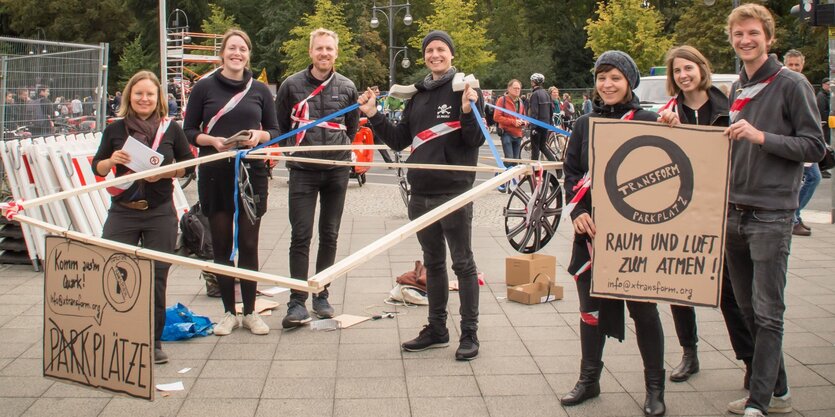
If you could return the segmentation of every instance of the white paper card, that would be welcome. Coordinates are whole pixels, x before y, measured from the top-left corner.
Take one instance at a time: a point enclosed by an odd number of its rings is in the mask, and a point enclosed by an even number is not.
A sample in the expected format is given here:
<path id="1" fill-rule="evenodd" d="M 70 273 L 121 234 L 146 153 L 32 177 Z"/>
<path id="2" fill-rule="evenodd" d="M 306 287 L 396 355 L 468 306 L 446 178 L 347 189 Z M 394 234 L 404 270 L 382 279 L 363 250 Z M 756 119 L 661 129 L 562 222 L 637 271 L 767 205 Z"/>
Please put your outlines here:
<path id="1" fill-rule="evenodd" d="M 130 156 L 130 162 L 125 165 L 134 172 L 140 172 L 159 167 L 162 163 L 163 159 L 163 155 L 155 151 L 143 144 L 130 135 L 121 149 Z"/>
<path id="2" fill-rule="evenodd" d="M 158 384 L 155 386 L 157 390 L 162 391 L 168 392 L 171 391 L 180 391 L 184 390 L 184 386 L 182 382 L 183 381 L 177 381 L 177 382 L 165 384 Z"/>

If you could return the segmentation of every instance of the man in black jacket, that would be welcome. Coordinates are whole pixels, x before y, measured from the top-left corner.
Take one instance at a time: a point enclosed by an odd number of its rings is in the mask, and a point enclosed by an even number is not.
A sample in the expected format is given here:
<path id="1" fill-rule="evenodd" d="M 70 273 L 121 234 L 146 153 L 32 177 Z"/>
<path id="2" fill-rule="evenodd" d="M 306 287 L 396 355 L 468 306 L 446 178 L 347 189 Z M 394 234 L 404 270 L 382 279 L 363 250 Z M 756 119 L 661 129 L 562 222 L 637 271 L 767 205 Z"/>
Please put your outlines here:
<path id="1" fill-rule="evenodd" d="M 429 33 L 423 40 L 422 47 L 427 68 L 432 72 L 415 85 L 417 92 L 407 103 L 399 124 L 395 126 L 376 110 L 376 95 L 369 89 L 360 98 L 360 110 L 369 117 L 375 134 L 397 152 L 411 145 L 412 151 L 406 163 L 465 165 L 475 166 L 478 159 L 478 151 L 484 140 L 470 103 L 482 106 L 481 94 L 467 85 L 463 92 L 453 92 L 452 81 L 457 71 L 451 64 L 455 50 L 453 42 L 446 32 L 436 30 Z M 477 271 L 472 252 L 472 226 L 473 206 L 469 203 L 418 232 L 417 236 L 422 248 L 427 274 L 427 289 L 429 305 L 428 323 L 415 339 L 401 344 L 405 351 L 417 351 L 448 346 L 449 334 L 446 324 L 449 292 L 446 262 L 446 246 L 449 245 L 453 269 L 459 281 L 461 332 L 460 343 L 455 355 L 457 360 L 472 360 L 478 355 L 479 343 L 477 336 L 479 293 Z M 413 220 L 472 188 L 475 178 L 475 172 L 410 169 L 407 176 L 412 192 L 408 209 L 409 218 Z"/>
<path id="2" fill-rule="evenodd" d="M 555 109 L 555 105 L 548 92 L 542 88 L 544 81 L 544 76 L 539 73 L 533 73 L 530 78 L 532 89 L 528 110 L 528 116 L 547 124 L 552 123 L 552 116 Z M 533 125 L 531 131 L 531 159 L 538 160 L 541 151 L 548 160 L 555 161 L 556 157 L 548 147 L 546 142 L 548 137 L 548 129 Z"/>
<path id="3" fill-rule="evenodd" d="M 289 176 L 289 218 L 292 230 L 289 254 L 290 260 L 290 276 L 303 281 L 308 278 L 309 255 L 317 197 L 320 199 L 319 244 L 316 263 L 317 273 L 332 265 L 335 260 L 338 236 L 348 183 L 350 167 L 294 162 L 288 162 Z M 313 31 L 310 36 L 309 54 L 312 64 L 306 69 L 293 74 L 282 83 L 276 98 L 276 107 L 279 129 L 282 134 L 333 113 L 356 102 L 358 96 L 354 83 L 333 69 L 338 53 L 338 34 L 329 30 L 320 28 Z M 303 132 L 288 140 L 290 146 L 341 145 L 350 145 L 358 129 L 359 112 L 351 112 Z M 288 305 L 288 312 L 282 322 L 283 328 L 293 328 L 311 320 L 305 305 L 307 292 L 293 290 Z M 321 318 L 333 317 L 334 310 L 328 301 L 328 292 L 327 288 L 313 297 L 312 304 L 314 313 Z M 294 156 L 346 161 L 350 161 L 351 151 L 332 151 L 328 152 L 303 152 Z"/>

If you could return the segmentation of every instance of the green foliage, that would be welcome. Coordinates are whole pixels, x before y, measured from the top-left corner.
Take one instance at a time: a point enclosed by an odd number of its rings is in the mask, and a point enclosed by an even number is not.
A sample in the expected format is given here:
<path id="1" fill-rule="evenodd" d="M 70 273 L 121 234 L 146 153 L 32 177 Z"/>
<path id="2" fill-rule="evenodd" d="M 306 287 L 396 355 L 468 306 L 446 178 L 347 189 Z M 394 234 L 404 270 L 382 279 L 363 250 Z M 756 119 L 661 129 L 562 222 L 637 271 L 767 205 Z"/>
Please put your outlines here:
<path id="1" fill-rule="evenodd" d="M 121 52 L 118 63 L 120 72 L 118 87 L 124 86 L 131 77 L 136 73 L 141 70 L 150 68 L 153 61 L 144 53 L 142 45 L 142 34 L 135 37 Z"/>
<path id="2" fill-rule="evenodd" d="M 647 74 L 650 67 L 662 63 L 665 53 L 672 45 L 671 39 L 662 33 L 663 24 L 661 14 L 651 6 L 645 9 L 641 7 L 642 0 L 620 0 L 607 3 L 603 1 L 598 2 L 598 16 L 596 20 L 588 19 L 586 29 L 588 33 L 588 40 L 586 45 L 597 56 L 608 50 L 616 49 L 629 53 L 635 61 L 641 71 Z"/>
<path id="3" fill-rule="evenodd" d="M 415 50 L 421 51 L 423 37 L 432 30 L 444 30 L 449 34 L 455 44 L 456 52 L 454 56 L 453 65 L 462 72 L 479 74 L 495 61 L 495 54 L 485 47 L 490 43 L 487 34 L 485 25 L 490 23 L 484 19 L 477 24 L 474 22 L 476 0 L 432 0 L 434 14 L 416 20 L 418 27 L 418 33 L 408 41 Z M 417 65 L 424 65 L 423 57 L 421 55 L 416 61 Z"/>
<path id="4" fill-rule="evenodd" d="M 718 2 L 712 6 L 706 6 L 702 4 L 695 4 L 682 15 L 675 27 L 675 45 L 689 45 L 699 50 L 711 63 L 714 73 L 735 73 L 735 54 L 729 43 L 726 31 L 726 23 L 727 17 L 731 10 L 731 2 Z"/>
<path id="5" fill-rule="evenodd" d="M 354 36 L 346 24 L 342 6 L 335 4 L 329 0 L 317 0 L 315 6 L 313 14 L 304 14 L 301 25 L 294 27 L 290 30 L 291 38 L 282 43 L 281 50 L 287 55 L 283 62 L 287 65 L 283 75 L 285 78 L 294 73 L 306 68 L 310 64 L 309 49 L 310 33 L 314 30 L 321 27 L 334 31 L 339 36 L 338 55 L 335 66 L 338 71 L 342 68 L 350 68 L 356 64 L 358 46 L 354 41 Z M 345 72 L 345 75 L 350 77 L 349 72 Z"/>
<path id="6" fill-rule="evenodd" d="M 202 21 L 201 27 L 202 33 L 223 34 L 232 27 L 237 27 L 234 16 L 227 15 L 227 14 L 224 8 L 218 5 L 209 3 L 210 16 Z"/>

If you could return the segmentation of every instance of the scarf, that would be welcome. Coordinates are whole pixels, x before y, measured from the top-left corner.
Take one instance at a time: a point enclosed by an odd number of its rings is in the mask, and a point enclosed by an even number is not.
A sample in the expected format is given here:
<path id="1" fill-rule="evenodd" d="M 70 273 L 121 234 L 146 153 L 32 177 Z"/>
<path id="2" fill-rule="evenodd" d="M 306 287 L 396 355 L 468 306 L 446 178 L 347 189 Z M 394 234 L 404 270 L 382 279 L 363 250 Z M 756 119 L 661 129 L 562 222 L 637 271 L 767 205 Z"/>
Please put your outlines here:
<path id="1" fill-rule="evenodd" d="M 147 146 L 151 147 L 160 124 L 160 117 L 155 113 L 144 120 L 134 115 L 124 117 L 127 133 Z"/>
<path id="2" fill-rule="evenodd" d="M 427 74 L 425 78 L 421 81 L 415 84 L 415 87 L 420 91 L 429 91 L 439 87 L 439 86 L 443 85 L 452 80 L 457 71 L 455 67 L 451 66 L 445 74 L 440 78 L 434 80 L 431 73 Z"/>

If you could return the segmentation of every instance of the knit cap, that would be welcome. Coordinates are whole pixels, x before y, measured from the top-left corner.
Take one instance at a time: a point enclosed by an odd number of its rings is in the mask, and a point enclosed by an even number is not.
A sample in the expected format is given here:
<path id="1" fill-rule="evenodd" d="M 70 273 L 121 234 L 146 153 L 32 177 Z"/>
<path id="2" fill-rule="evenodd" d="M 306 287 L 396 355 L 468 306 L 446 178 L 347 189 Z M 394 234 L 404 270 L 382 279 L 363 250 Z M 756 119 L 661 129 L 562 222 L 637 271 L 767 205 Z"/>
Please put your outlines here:
<path id="1" fill-rule="evenodd" d="M 627 53 L 617 50 L 609 50 L 600 55 L 594 65 L 595 72 L 600 65 L 607 64 L 612 65 L 624 74 L 631 89 L 633 90 L 640 84 L 640 72 L 634 60 Z"/>
<path id="2" fill-rule="evenodd" d="M 423 40 L 422 45 L 422 53 L 424 53 L 427 46 L 431 41 L 435 40 L 439 40 L 445 43 L 449 48 L 452 55 L 456 54 L 454 44 L 451 38 L 447 32 L 440 30 L 433 30 L 427 34 Z"/>

